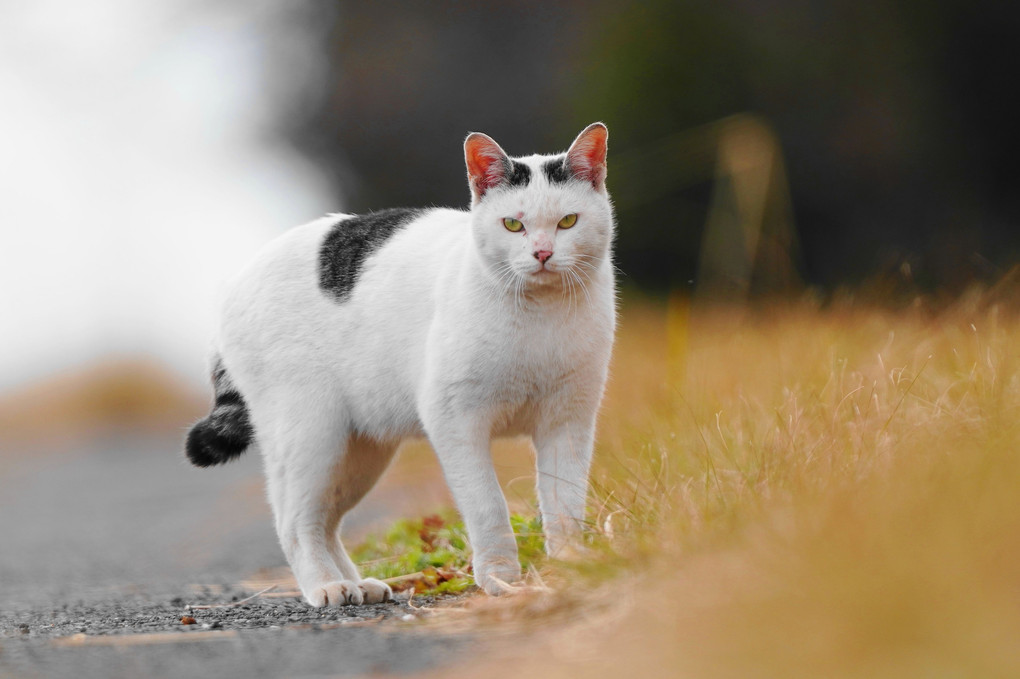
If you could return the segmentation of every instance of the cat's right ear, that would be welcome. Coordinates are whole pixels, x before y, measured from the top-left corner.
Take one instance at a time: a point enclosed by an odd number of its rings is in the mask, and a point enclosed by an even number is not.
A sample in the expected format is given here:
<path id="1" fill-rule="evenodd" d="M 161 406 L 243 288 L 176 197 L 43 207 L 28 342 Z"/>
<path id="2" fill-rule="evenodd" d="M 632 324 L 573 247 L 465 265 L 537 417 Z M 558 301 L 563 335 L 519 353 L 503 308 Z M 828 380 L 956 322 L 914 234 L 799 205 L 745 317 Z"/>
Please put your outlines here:
<path id="1" fill-rule="evenodd" d="M 479 201 L 486 192 L 504 182 L 511 167 L 511 163 L 507 155 L 495 141 L 483 133 L 470 133 L 464 143 L 466 164 L 469 182 L 472 191 L 473 203 Z"/>
<path id="2" fill-rule="evenodd" d="M 605 192 L 607 143 L 608 139 L 608 129 L 602 122 L 596 122 L 591 124 L 580 133 L 571 146 L 567 153 L 566 164 L 574 177 L 591 184 L 596 191 Z"/>

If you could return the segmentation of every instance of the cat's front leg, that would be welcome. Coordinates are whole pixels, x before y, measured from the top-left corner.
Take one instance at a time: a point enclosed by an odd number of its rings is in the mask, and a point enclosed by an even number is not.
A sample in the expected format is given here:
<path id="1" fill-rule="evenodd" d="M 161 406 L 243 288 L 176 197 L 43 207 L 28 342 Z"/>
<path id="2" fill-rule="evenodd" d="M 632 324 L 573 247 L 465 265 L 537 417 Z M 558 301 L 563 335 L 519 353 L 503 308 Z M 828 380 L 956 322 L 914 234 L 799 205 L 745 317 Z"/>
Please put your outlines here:
<path id="1" fill-rule="evenodd" d="M 461 412 L 448 411 L 447 416 L 441 414 L 430 419 L 426 424 L 426 431 L 440 461 L 446 480 L 466 526 L 474 555 L 472 563 L 476 583 L 490 595 L 504 594 L 505 585 L 520 580 L 521 575 L 516 543 L 510 522 L 508 508 L 497 479 L 491 457 L 488 427 L 471 421 L 471 415 Z"/>
<path id="2" fill-rule="evenodd" d="M 546 552 L 554 557 L 567 557 L 580 545 L 588 488 L 588 477 L 594 441 L 594 413 L 573 414 L 549 413 L 547 418 L 539 424 L 533 436 L 536 452 L 537 476 L 537 492 L 546 540 Z"/>

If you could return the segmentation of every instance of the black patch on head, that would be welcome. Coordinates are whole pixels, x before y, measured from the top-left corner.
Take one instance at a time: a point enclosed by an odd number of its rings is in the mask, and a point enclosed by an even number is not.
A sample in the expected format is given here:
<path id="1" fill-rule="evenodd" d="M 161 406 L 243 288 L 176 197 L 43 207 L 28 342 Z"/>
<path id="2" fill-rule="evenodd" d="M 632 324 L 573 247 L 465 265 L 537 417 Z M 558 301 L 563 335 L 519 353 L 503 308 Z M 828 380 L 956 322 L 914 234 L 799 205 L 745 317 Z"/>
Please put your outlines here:
<path id="1" fill-rule="evenodd" d="M 212 410 L 208 416 L 194 425 L 187 436 L 186 447 L 187 456 L 194 465 L 204 467 L 224 463 L 241 455 L 250 445 L 254 436 L 254 430 L 251 424 L 246 403 L 230 379 L 218 356 L 213 367 L 212 379 L 215 393 L 215 398 Z"/>
<path id="2" fill-rule="evenodd" d="M 567 167 L 566 156 L 562 156 L 545 162 L 542 166 L 543 173 L 551 184 L 560 183 L 565 183 L 575 178 Z"/>
<path id="3" fill-rule="evenodd" d="M 530 167 L 522 163 L 517 162 L 513 160 L 509 160 L 510 165 L 505 176 L 504 183 L 506 186 L 517 187 L 527 186 L 530 182 L 531 178 L 531 171 Z"/>
<path id="4" fill-rule="evenodd" d="M 319 285 L 324 292 L 339 302 L 344 302 L 350 297 L 365 259 L 387 241 L 397 231 L 412 221 L 421 214 L 421 210 L 405 208 L 393 208 L 345 219 L 334 225 L 322 243 L 319 256 Z"/>

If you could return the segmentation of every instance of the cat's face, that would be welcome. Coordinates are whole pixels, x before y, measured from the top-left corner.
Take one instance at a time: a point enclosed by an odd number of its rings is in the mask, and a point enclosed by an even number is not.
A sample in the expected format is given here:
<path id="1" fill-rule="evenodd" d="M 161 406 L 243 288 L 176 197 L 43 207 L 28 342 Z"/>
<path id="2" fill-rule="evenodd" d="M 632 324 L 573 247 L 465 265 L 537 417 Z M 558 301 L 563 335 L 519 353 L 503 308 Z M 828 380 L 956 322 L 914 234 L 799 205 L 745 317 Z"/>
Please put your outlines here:
<path id="1" fill-rule="evenodd" d="M 613 227 L 612 210 L 605 187 L 607 129 L 600 123 L 595 123 L 582 132 L 565 155 L 509 158 L 497 144 L 487 136 L 474 133 L 464 143 L 471 190 L 474 237 L 477 250 L 485 265 L 508 290 L 514 287 L 584 286 L 593 273 L 609 256 Z"/>

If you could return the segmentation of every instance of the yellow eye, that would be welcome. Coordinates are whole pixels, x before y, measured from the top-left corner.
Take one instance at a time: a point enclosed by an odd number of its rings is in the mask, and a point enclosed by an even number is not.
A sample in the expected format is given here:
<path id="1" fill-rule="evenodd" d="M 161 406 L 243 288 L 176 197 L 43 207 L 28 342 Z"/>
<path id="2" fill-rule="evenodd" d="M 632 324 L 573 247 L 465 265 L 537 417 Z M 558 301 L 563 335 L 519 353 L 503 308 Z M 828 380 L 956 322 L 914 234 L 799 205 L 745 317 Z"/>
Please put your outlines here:
<path id="1" fill-rule="evenodd" d="M 570 228 L 576 224 L 577 218 L 577 214 L 572 213 L 565 216 L 559 221 L 558 226 L 559 228 L 566 229 Z"/>
<path id="2" fill-rule="evenodd" d="M 506 229 L 512 232 L 520 232 L 523 228 L 522 222 L 516 219 L 507 217 L 502 220 L 504 225 Z"/>

